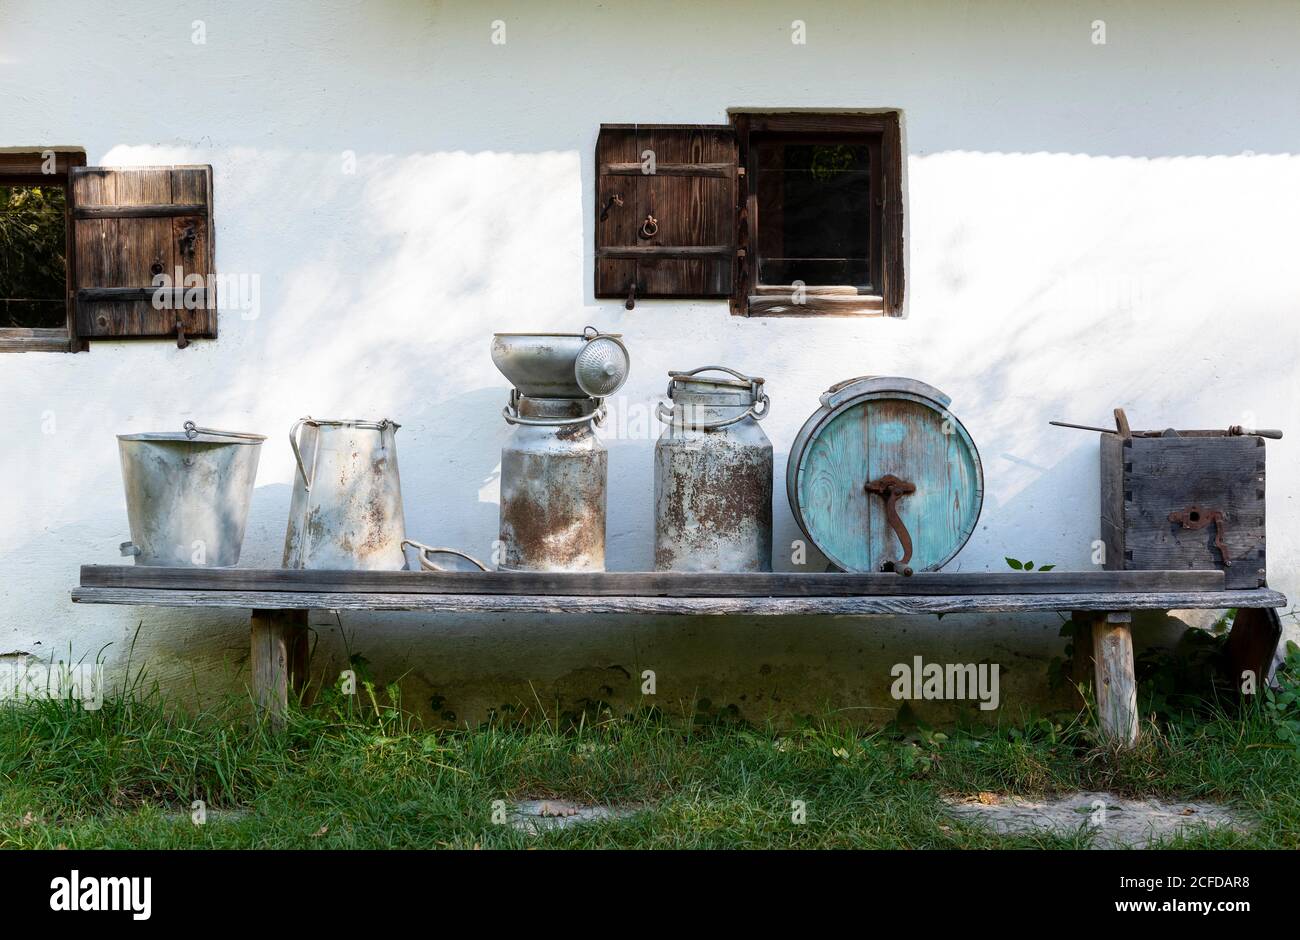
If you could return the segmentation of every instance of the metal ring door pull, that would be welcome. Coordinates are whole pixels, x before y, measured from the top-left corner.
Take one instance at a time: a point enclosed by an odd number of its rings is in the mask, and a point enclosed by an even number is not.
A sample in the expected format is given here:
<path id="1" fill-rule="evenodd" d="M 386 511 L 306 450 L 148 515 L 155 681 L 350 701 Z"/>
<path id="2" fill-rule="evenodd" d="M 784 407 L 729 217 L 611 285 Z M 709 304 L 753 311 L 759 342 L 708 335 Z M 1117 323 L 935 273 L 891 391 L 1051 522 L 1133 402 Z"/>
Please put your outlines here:
<path id="1" fill-rule="evenodd" d="M 655 237 L 658 233 L 659 229 L 659 225 L 657 220 L 653 215 L 648 214 L 639 231 L 640 237 L 647 239 Z"/>

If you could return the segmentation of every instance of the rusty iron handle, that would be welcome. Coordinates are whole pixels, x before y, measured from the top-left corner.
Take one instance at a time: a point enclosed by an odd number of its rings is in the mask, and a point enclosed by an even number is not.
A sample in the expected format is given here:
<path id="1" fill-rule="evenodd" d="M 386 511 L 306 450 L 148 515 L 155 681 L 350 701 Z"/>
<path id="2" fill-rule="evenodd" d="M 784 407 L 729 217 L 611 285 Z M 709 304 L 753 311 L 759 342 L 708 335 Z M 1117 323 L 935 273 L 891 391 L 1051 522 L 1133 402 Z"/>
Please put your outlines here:
<path id="1" fill-rule="evenodd" d="M 648 214 L 639 231 L 639 235 L 644 239 L 649 239 L 658 234 L 659 230 L 658 220 L 652 214 Z"/>
<path id="2" fill-rule="evenodd" d="M 599 219 L 603 222 L 607 220 L 610 210 L 615 207 L 621 207 L 625 204 L 621 193 L 613 193 L 607 199 L 603 206 Z"/>
<path id="3" fill-rule="evenodd" d="M 1186 510 L 1171 512 L 1168 517 L 1169 521 L 1180 525 L 1185 529 L 1194 531 L 1203 529 L 1214 523 L 1215 529 L 1214 545 L 1221 553 L 1225 567 L 1230 567 L 1232 563 L 1228 556 L 1227 549 L 1223 539 L 1227 525 L 1226 515 L 1220 510 L 1208 510 L 1192 504 Z"/>
<path id="4" fill-rule="evenodd" d="M 887 522 L 897 536 L 903 551 L 902 557 L 896 561 L 887 561 L 882 564 L 882 571 L 898 571 L 907 576 L 913 572 L 907 565 L 911 558 L 913 549 L 911 537 L 897 510 L 897 501 L 903 497 L 916 492 L 916 485 L 891 474 L 887 475 L 865 484 L 865 491 L 869 494 L 879 495 L 885 502 Z"/>

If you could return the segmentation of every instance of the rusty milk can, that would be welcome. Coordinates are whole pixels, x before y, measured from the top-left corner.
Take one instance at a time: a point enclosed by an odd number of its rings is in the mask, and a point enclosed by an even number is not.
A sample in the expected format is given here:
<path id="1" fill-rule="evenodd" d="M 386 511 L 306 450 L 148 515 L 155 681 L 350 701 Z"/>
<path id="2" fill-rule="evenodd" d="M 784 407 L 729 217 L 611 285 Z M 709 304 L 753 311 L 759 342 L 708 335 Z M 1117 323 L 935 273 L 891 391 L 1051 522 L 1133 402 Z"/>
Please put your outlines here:
<path id="1" fill-rule="evenodd" d="M 604 570 L 606 502 L 607 451 L 592 428 L 604 417 L 604 407 L 596 398 L 529 398 L 512 391 L 511 401 L 502 414 L 514 429 L 502 450 L 501 469 L 499 569 L 508 570 L 579 572 Z"/>
<path id="2" fill-rule="evenodd" d="M 403 548 L 405 529 L 395 444 L 396 423 L 389 420 L 328 420 L 305 417 L 296 423 L 289 434 L 297 469 L 291 500 L 283 561 L 284 568 L 324 570 L 404 570 L 407 566 Z"/>
<path id="3" fill-rule="evenodd" d="M 757 422 L 770 410 L 763 380 L 724 367 L 710 366 L 686 372 L 671 372 L 667 394 L 674 404 L 669 409 L 661 402 L 657 415 L 667 424 L 655 447 L 655 566 L 657 570 L 698 571 L 771 571 L 773 456 L 771 443 Z"/>

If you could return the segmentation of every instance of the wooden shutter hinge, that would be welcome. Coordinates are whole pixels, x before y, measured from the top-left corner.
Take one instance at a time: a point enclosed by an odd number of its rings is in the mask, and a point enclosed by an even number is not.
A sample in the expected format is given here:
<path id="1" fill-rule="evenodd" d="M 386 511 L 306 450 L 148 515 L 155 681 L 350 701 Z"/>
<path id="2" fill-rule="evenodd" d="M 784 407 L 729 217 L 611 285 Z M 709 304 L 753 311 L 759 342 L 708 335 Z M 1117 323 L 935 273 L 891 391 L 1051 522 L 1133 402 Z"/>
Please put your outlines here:
<path id="1" fill-rule="evenodd" d="M 630 310 L 634 309 L 635 305 L 635 300 L 636 284 L 634 279 L 633 281 L 629 283 L 628 296 L 625 305 L 625 309 Z"/>
<path id="2" fill-rule="evenodd" d="M 177 349 L 185 349 L 190 343 L 186 336 L 182 317 L 178 314 L 175 324 L 177 341 Z"/>

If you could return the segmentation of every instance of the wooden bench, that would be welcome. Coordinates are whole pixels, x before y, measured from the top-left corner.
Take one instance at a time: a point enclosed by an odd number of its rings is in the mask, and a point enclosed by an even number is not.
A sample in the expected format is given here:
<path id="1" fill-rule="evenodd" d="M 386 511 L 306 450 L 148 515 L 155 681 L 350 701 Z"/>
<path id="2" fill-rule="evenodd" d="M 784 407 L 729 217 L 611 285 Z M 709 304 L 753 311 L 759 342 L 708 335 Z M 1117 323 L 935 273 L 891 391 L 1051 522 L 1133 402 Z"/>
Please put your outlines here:
<path id="1" fill-rule="evenodd" d="M 1287 605 L 1286 596 L 1267 588 L 1225 591 L 1222 571 L 1115 571 L 1006 573 L 824 574 L 784 573 L 710 574 L 615 572 L 583 574 L 524 572 L 387 572 L 84 566 L 73 602 L 187 608 L 251 608 L 252 684 L 256 699 L 277 721 L 307 674 L 307 611 L 311 609 L 417 610 L 437 612 L 677 615 L 822 615 L 849 616 L 1057 611 L 1071 614 L 1076 625 L 1076 680 L 1092 675 L 1101 729 L 1124 745 L 1136 741 L 1138 726 L 1131 622 L 1133 612 L 1184 609 L 1239 609 L 1226 650 L 1234 678 L 1250 670 L 1260 685 L 1267 674 L 1282 629 L 1275 609 Z"/>

